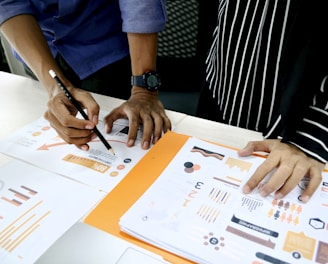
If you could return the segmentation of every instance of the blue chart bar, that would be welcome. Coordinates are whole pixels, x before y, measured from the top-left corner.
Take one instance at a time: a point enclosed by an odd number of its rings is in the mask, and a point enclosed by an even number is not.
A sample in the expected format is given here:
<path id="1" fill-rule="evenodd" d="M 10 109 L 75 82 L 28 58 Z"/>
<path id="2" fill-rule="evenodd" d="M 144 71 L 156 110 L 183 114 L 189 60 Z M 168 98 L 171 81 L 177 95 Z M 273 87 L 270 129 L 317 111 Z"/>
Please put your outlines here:
<path id="1" fill-rule="evenodd" d="M 242 206 L 246 206 L 249 210 L 251 212 L 255 211 L 257 208 L 263 206 L 263 202 L 261 201 L 255 200 L 250 198 L 244 197 L 242 199 Z"/>

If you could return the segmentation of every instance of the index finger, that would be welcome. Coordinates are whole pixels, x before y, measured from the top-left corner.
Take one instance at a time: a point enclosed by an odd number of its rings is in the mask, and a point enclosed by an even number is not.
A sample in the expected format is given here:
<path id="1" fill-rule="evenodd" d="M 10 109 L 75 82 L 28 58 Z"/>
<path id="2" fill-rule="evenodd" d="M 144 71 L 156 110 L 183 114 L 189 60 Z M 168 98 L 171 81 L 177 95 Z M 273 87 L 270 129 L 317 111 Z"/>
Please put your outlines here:
<path id="1" fill-rule="evenodd" d="M 246 183 L 243 187 L 243 191 L 246 195 L 247 194 L 253 191 L 264 178 L 276 167 L 278 160 L 277 160 L 274 158 L 269 156 L 256 170 L 254 173 Z"/>
<path id="2" fill-rule="evenodd" d="M 305 203 L 309 201 L 309 200 L 321 183 L 322 179 L 322 172 L 319 170 L 313 169 L 311 170 L 310 171 L 310 176 L 308 176 L 312 179 L 310 180 L 308 185 L 301 196 L 301 201 Z"/>
<path id="3" fill-rule="evenodd" d="M 87 114 L 90 121 L 91 121 L 96 125 L 97 125 L 99 120 L 98 120 L 100 108 L 98 104 L 90 93 L 79 89 L 75 89 L 72 93 L 75 98 L 82 107 L 82 108 L 86 109 Z"/>

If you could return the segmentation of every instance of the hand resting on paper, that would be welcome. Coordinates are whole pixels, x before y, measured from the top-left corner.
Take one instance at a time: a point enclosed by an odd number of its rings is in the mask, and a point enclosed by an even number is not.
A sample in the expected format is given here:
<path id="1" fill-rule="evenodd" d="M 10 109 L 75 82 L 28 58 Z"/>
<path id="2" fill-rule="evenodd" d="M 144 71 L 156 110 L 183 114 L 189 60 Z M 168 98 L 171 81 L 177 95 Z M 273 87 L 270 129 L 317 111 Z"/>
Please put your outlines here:
<path id="1" fill-rule="evenodd" d="M 106 132 L 109 134 L 113 126 L 114 121 L 120 118 L 128 118 L 129 122 L 128 146 L 133 146 L 136 138 L 139 125 L 143 123 L 143 133 L 141 147 L 144 149 L 149 149 L 151 141 L 154 145 L 158 141 L 164 131 L 165 132 L 171 129 L 171 123 L 165 112 L 164 107 L 160 100 L 158 98 L 157 93 L 150 93 L 141 88 L 133 87 L 130 98 L 120 106 L 111 111 L 112 112 L 103 119 L 106 125 Z"/>
<path id="2" fill-rule="evenodd" d="M 268 157 L 266 159 L 258 168 L 253 175 L 248 181 L 243 188 L 243 192 L 246 194 L 250 193 L 261 181 L 269 172 L 276 168 L 277 169 L 267 183 L 261 187 L 260 192 L 262 196 L 266 196 L 275 191 L 275 198 L 280 199 L 292 190 L 299 182 L 304 177 L 311 177 L 308 185 L 301 197 L 302 202 L 306 203 L 308 201 L 320 184 L 322 179 L 322 172 L 325 168 L 325 164 L 310 157 L 296 147 L 290 144 L 283 143 L 279 140 L 270 139 L 270 140 L 257 141 L 249 142 L 246 147 L 237 153 L 241 156 L 247 156 L 257 151 L 261 151 L 269 153 Z"/>

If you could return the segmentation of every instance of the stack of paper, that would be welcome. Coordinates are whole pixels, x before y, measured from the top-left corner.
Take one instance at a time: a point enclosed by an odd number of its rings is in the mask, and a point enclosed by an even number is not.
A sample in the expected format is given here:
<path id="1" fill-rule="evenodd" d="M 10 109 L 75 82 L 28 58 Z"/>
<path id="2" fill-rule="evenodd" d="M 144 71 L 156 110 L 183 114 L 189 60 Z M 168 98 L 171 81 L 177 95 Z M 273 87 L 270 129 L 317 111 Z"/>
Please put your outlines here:
<path id="1" fill-rule="evenodd" d="M 49 171 L 65 176 L 103 191 L 108 192 L 114 188 L 140 159 L 146 154 L 147 150 L 143 150 L 140 146 L 142 132 L 139 131 L 135 146 L 131 147 L 126 147 L 128 128 L 128 121 L 124 119 L 118 120 L 114 123 L 112 131 L 109 135 L 105 133 L 104 125 L 101 121 L 98 128 L 109 142 L 115 151 L 115 157 L 109 152 L 98 138 L 89 143 L 90 148 L 88 152 L 79 149 L 75 146 L 67 143 L 60 138 L 54 129 L 51 128 L 47 120 L 40 118 L 17 131 L 0 142 L 0 152 L 18 159 L 22 160 Z M 102 116 L 105 112 L 101 112 Z"/>
<path id="2" fill-rule="evenodd" d="M 0 263 L 32 263 L 70 227 L 85 216 L 102 198 L 116 186 L 147 152 L 140 147 L 141 130 L 139 131 L 135 146 L 130 148 L 126 146 L 128 130 L 128 120 L 117 120 L 114 124 L 112 132 L 108 135 L 104 130 L 104 125 L 100 122 L 98 127 L 115 150 L 115 156 L 108 152 L 98 138 L 89 143 L 90 151 L 83 151 L 63 141 L 44 118 L 40 118 L 0 141 L 0 152 L 16 159 L 1 167 L 0 168 Z"/>
<path id="3" fill-rule="evenodd" d="M 282 199 L 275 200 L 272 195 L 264 198 L 259 195 L 258 190 L 249 195 L 244 195 L 241 191 L 242 186 L 255 170 L 263 161 L 263 157 L 255 156 L 240 158 L 235 150 L 213 144 L 194 138 L 189 138 L 177 153 L 172 160 L 168 160 L 166 168 L 146 191 L 124 214 L 120 219 L 119 224 L 122 231 L 145 242 L 192 261 L 200 263 L 328 263 L 328 173 L 323 173 L 324 179 L 320 187 L 307 204 L 301 203 L 298 198 L 310 179 L 304 178 L 292 192 Z M 154 147 L 144 158 L 141 162 L 159 159 L 152 151 L 160 152 L 156 147 L 166 148 L 164 144 Z M 164 137 L 170 137 L 169 141 L 174 141 L 174 133 Z M 269 175 L 263 182 L 267 181 Z"/>
<path id="4" fill-rule="evenodd" d="M 4 264 L 25 263 L 34 263 L 38 257 L 75 223 L 83 217 L 105 194 L 95 189 L 28 164 L 18 161 L 11 161 L 0 168 L 0 263 Z"/>

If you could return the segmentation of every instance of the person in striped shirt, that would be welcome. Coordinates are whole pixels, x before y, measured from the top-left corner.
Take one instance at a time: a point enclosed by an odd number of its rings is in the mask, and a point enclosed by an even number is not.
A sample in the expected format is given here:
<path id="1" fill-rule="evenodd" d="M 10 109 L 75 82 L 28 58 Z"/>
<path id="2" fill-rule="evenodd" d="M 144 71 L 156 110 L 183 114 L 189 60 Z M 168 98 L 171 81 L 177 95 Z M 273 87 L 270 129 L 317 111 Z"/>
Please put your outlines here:
<path id="1" fill-rule="evenodd" d="M 328 23 L 325 13 L 324 0 L 319 0 L 314 3 L 304 0 L 219 0 L 217 22 L 213 35 L 213 40 L 209 49 L 206 61 L 206 77 L 199 101 L 197 113 L 200 117 L 262 132 L 264 137 L 264 141 L 249 142 L 245 148 L 239 151 L 240 156 L 246 156 L 256 151 L 262 151 L 270 153 L 267 158 L 243 188 L 244 193 L 250 193 L 264 178 L 268 173 L 276 169 L 272 176 L 260 189 L 261 195 L 266 196 L 273 193 L 278 200 L 291 191 L 305 176 L 311 178 L 308 185 L 299 199 L 306 203 L 321 183 L 323 171 L 328 158 L 328 43 L 323 34 Z"/>

